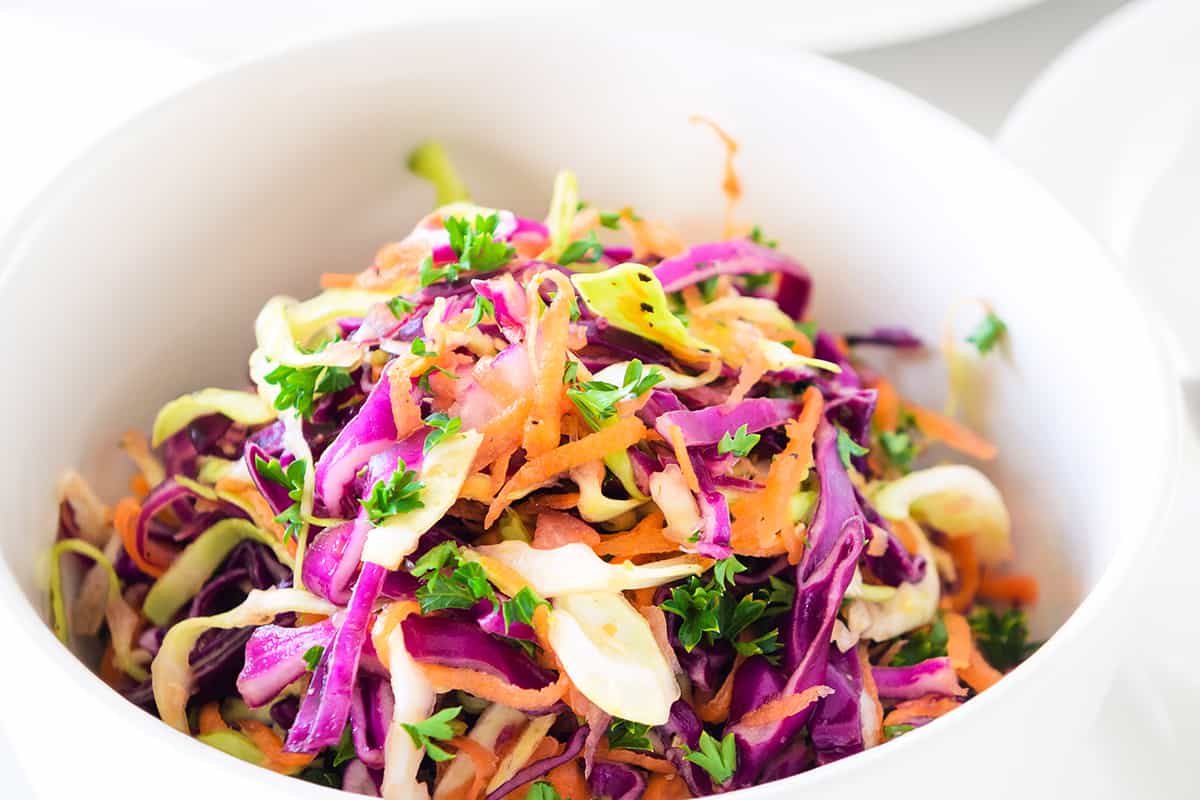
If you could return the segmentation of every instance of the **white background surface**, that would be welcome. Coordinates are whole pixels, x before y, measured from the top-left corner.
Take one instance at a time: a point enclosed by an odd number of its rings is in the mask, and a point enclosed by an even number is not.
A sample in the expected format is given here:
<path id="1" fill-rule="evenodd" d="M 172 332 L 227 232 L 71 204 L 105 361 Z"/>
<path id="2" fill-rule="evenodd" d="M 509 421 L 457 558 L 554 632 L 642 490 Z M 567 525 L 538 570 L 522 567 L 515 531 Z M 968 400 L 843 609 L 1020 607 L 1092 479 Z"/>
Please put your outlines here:
<path id="1" fill-rule="evenodd" d="M 1110 12 L 1125 4 L 1123 0 L 1046 0 L 1041 4 L 998 20 L 921 41 L 843 55 L 839 59 L 918 94 L 987 136 L 993 136 L 1012 106 L 1031 81 L 1080 34 Z M 295 0 L 258 0 L 249 11 L 230 2 L 203 3 L 198 0 L 158 3 L 147 0 L 0 0 L 0 10 L 18 9 L 78 29 L 106 31 L 137 37 L 210 65 L 224 63 L 332 23 L 334 4 Z M 1153 770 L 1155 761 L 1193 758 L 1190 745 L 1165 754 L 1161 748 L 1161 721 L 1144 713 L 1153 700 L 1117 692 L 1105 702 L 1099 726 L 1122 730 L 1120 737 L 1101 737 L 1091 743 L 1064 743 L 1062 774 L 1046 786 L 1072 786 L 1067 795 L 1110 798 L 1138 796 L 1171 798 L 1193 796 L 1166 773 Z M 264 35 L 274 13 L 292 19 L 287 35 Z M 336 4 L 339 10 L 371 5 L 370 0 Z M 0 741 L 0 774 L 4 773 L 3 757 L 11 751 Z M 1129 674 L 1124 685 L 1135 685 L 1145 678 Z M 1032 797 L 1055 796 L 1058 792 L 1051 788 L 1046 794 L 1031 793 Z M 0 795 L 9 796 L 12 786 L 0 788 Z M 906 0 L 879 0 L 883 3 L 902 3 Z"/>

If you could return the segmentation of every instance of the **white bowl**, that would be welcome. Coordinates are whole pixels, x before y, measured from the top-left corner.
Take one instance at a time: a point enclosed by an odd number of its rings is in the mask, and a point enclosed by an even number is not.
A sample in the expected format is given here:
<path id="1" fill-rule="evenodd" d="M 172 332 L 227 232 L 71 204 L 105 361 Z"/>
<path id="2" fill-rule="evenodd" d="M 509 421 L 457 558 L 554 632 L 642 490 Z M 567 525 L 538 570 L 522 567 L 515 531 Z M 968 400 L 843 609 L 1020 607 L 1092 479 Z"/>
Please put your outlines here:
<path id="1" fill-rule="evenodd" d="M 327 792 L 251 768 L 195 743 L 124 702 L 60 647 L 43 622 L 44 594 L 36 566 L 54 531 L 56 479 L 76 464 L 114 498 L 128 473 L 113 445 L 127 426 L 147 427 L 160 403 L 196 386 L 235 385 L 244 378 L 253 316 L 270 293 L 312 293 L 318 272 L 361 268 L 379 243 L 400 236 L 432 202 L 429 188 L 403 171 L 403 156 L 418 140 L 436 136 L 448 145 L 478 199 L 538 216 L 546 206 L 553 172 L 568 164 L 578 172 L 585 198 L 678 222 L 694 239 L 720 230 L 720 149 L 709 133 L 686 124 L 689 113 L 707 113 L 739 137 L 746 202 L 740 212 L 805 261 L 815 275 L 817 318 L 839 328 L 905 323 L 935 342 L 945 310 L 962 297 L 986 297 L 1010 324 L 1010 353 L 990 360 L 982 422 L 1003 453 L 991 469 L 1015 514 L 1019 566 L 1039 576 L 1045 593 L 1034 619 L 1038 634 L 1057 633 L 1026 664 L 966 707 L 890 744 L 797 777 L 745 791 L 765 798 L 824 791 L 877 797 L 919 780 L 923 796 L 958 796 L 965 780 L 986 797 L 1010 792 L 1090 721 L 1132 611 L 1122 588 L 1159 531 L 1172 477 L 1178 415 L 1173 385 L 1145 319 L 1099 248 L 1047 195 L 1000 160 L 983 140 L 909 96 L 826 60 L 793 52 L 739 49 L 696 38 L 602 33 L 524 23 L 463 23 L 384 29 L 293 50 L 230 70 L 143 114 L 81 158 L 27 211 L 1 245 L 0 328 L 10 385 L 0 408 L 9 455 L 0 489 L 9 518 L 0 535 L 0 596 L 10 621 L 1 677 L 9 695 L 0 723 L 40 789 L 50 798 L 102 786 L 131 797 L 211 798 L 220 791 L 260 797 L 333 797 Z M 906 394 L 936 404 L 944 392 L 940 368 L 906 361 L 894 364 Z"/>

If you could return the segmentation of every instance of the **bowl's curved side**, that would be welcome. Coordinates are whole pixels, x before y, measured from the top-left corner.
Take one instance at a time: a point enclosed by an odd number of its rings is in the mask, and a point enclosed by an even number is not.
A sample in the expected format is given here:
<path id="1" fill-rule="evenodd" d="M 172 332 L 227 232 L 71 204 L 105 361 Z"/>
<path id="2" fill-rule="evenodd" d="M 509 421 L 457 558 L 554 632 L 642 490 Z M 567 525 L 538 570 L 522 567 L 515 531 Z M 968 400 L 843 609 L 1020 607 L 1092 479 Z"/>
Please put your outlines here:
<path id="1" fill-rule="evenodd" d="M 0 334 L 17 343 L 9 367 L 34 385 L 0 399 L 8 440 L 17 453 L 0 488 L 15 518 L 0 542 L 5 565 L 0 594 L 29 653 L 9 669 L 17 685 L 36 688 L 2 724 L 11 732 L 34 726 L 62 747 L 92 748 L 96 768 L 82 778 L 57 768 L 57 756 L 29 745 L 31 767 L 56 798 L 129 760 L 125 737 L 139 738 L 138 769 L 119 778 L 134 796 L 168 784 L 182 798 L 251 783 L 269 797 L 316 791 L 231 762 L 126 706 L 56 644 L 30 603 L 40 595 L 34 567 L 52 529 L 55 478 L 75 463 L 115 494 L 124 468 L 111 460 L 116 430 L 145 425 L 160 402 L 201 383 L 234 385 L 243 379 L 251 319 L 264 298 L 279 291 L 302 292 L 321 269 L 351 269 L 428 206 L 427 189 L 401 171 L 401 155 L 431 134 L 447 140 L 482 199 L 539 214 L 554 170 L 572 164 L 592 201 L 646 208 L 698 235 L 712 235 L 719 212 L 717 145 L 684 125 L 689 112 L 709 113 L 740 136 L 747 200 L 741 212 L 806 260 L 817 276 L 818 315 L 835 326 L 903 321 L 934 340 L 943 308 L 959 297 L 983 293 L 1003 312 L 1012 331 L 1009 358 L 992 360 L 985 375 L 994 398 L 984 417 L 1006 453 L 996 468 L 1015 508 L 1027 565 L 1042 576 L 1059 631 L 1027 664 L 962 710 L 885 747 L 752 792 L 770 794 L 824 787 L 880 791 L 920 769 L 984 769 L 1000 750 L 1015 759 L 1049 750 L 1086 716 L 1107 679 L 1108 620 L 1130 609 L 1120 590 L 1158 528 L 1178 422 L 1172 385 L 1146 324 L 1098 246 L 1042 191 L 1002 162 L 982 140 L 906 94 L 823 59 L 781 51 L 741 49 L 697 38 L 570 31 L 530 24 L 477 22 L 377 30 L 288 51 L 215 76 L 144 114 L 77 161 L 20 220 L 0 246 Z M 1124 334 L 1104 353 L 1070 337 L 1116 319 Z M 908 367 L 907 391 L 925 401 L 939 394 L 940 373 Z M 1136 363 L 1137 421 L 1109 374 Z M 44 712 L 51 691 L 71 708 L 79 728 L 64 733 Z M 30 425 L 29 395 L 37 396 L 39 424 Z"/>

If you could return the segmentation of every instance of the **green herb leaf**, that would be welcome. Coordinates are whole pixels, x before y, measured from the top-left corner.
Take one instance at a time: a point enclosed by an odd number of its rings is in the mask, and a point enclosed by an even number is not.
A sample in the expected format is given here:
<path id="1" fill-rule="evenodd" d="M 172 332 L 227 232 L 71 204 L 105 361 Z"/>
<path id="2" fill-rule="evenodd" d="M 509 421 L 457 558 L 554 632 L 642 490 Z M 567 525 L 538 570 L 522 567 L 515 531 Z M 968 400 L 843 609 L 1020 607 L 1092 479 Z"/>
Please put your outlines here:
<path id="1" fill-rule="evenodd" d="M 761 230 L 760 226 L 756 225 L 752 228 L 749 238 L 752 241 L 770 248 L 777 248 L 778 244 L 777 240 L 769 240 L 765 238 Z"/>
<path id="2" fill-rule="evenodd" d="M 494 235 L 500 219 L 497 214 L 487 216 L 477 215 L 473 222 L 454 216 L 446 218 L 443 223 L 450 239 L 450 244 L 457 257 L 457 261 L 438 267 L 433 266 L 432 257 L 426 257 L 419 269 L 420 285 L 425 287 L 443 280 L 454 282 L 463 272 L 482 273 L 491 272 L 501 268 L 515 257 L 515 250 L 506 242 L 495 240 Z"/>
<path id="3" fill-rule="evenodd" d="M 538 595 L 526 585 L 510 599 L 502 602 L 502 614 L 505 625 L 505 632 L 509 630 L 511 625 L 516 622 L 528 624 L 532 623 L 535 609 L 540 605 L 549 607 L 549 603 Z"/>
<path id="4" fill-rule="evenodd" d="M 526 796 L 526 800 L 564 800 L 550 783 L 544 780 L 538 780 L 532 784 Z M 572 800 L 568 798 L 565 800 Z"/>
<path id="5" fill-rule="evenodd" d="M 766 598 L 767 606 L 764 612 L 764 616 L 774 616 L 791 610 L 793 605 L 796 591 L 795 586 L 772 575 L 769 579 L 769 591 Z"/>
<path id="6" fill-rule="evenodd" d="M 457 566 L 460 561 L 458 547 L 453 541 L 445 541 L 432 548 L 417 560 L 410 572 L 415 577 L 421 577 L 429 573 L 439 571 L 448 565 L 452 567 Z"/>
<path id="7" fill-rule="evenodd" d="M 981 355 L 985 355 L 992 350 L 1007 331 L 1007 326 L 999 317 L 989 310 L 984 318 L 966 338 L 967 342 L 973 344 Z"/>
<path id="8" fill-rule="evenodd" d="M 783 649 L 779 637 L 779 629 L 775 628 L 757 637 L 735 641 L 733 645 L 737 652 L 744 656 L 765 655 L 774 663 L 775 659 L 769 657 Z"/>
<path id="9" fill-rule="evenodd" d="M 685 753 L 685 759 L 699 766 L 709 773 L 716 784 L 723 785 L 729 781 L 737 767 L 737 748 L 732 731 L 719 742 L 705 730 L 700 736 L 698 752 L 691 750 L 686 744 L 680 743 L 680 749 Z"/>
<path id="10" fill-rule="evenodd" d="M 297 538 L 304 525 L 300 509 L 303 493 L 307 462 L 303 460 L 294 460 L 286 468 L 282 467 L 279 459 L 264 460 L 261 456 L 256 456 L 255 467 L 262 477 L 287 489 L 289 498 L 294 502 L 278 514 L 274 520 L 285 526 L 285 541 Z"/>
<path id="11" fill-rule="evenodd" d="M 455 757 L 437 745 L 434 741 L 445 741 L 455 738 L 456 732 L 449 723 L 461 714 L 462 708 L 458 706 L 444 709 L 421 722 L 415 724 L 401 723 L 402 727 L 409 735 L 416 747 L 425 749 L 427 755 L 435 761 L 445 761 Z"/>
<path id="12" fill-rule="evenodd" d="M 423 451 L 427 453 L 438 443 L 457 434 L 461 428 L 461 420 L 457 417 L 451 417 L 443 412 L 437 412 L 424 419 L 425 424 L 434 429 L 427 436 L 423 445 Z"/>
<path id="13" fill-rule="evenodd" d="M 1039 645 L 1028 643 L 1028 630 L 1025 612 L 1015 609 L 1010 609 L 1000 614 L 987 607 L 980 607 L 971 612 L 968 618 L 969 624 L 975 635 L 975 641 L 987 662 L 1000 671 L 1008 671 L 1017 665 L 1031 654 Z"/>
<path id="14" fill-rule="evenodd" d="M 733 579 L 735 575 L 746 571 L 747 567 L 740 562 L 734 554 L 715 563 L 714 568 L 714 580 L 717 586 L 724 588 L 733 584 Z"/>
<path id="15" fill-rule="evenodd" d="M 907 470 L 910 466 L 915 455 L 915 444 L 907 431 L 900 430 L 895 432 L 887 431 L 880 433 L 880 444 L 891 462 L 901 470 Z"/>
<path id="16" fill-rule="evenodd" d="M 604 421 L 616 415 L 616 405 L 623 400 L 639 397 L 662 381 L 664 377 L 661 372 L 655 369 L 646 369 L 640 360 L 635 359 L 627 365 L 623 378 L 622 385 L 618 387 L 603 381 L 588 381 L 567 390 L 567 394 L 586 422 L 595 430 L 600 430 Z"/>
<path id="17" fill-rule="evenodd" d="M 350 726 L 347 725 L 337 746 L 333 757 L 332 766 L 336 768 L 347 762 L 352 760 L 357 757 L 356 749 L 353 743 Z"/>
<path id="18" fill-rule="evenodd" d="M 418 588 L 416 595 L 423 614 L 451 608 L 469 609 L 482 599 L 489 599 L 495 607 L 498 601 L 481 565 L 476 562 L 464 562 L 456 545 L 452 542 L 445 542 L 432 549 L 419 559 L 410 572 L 415 576 L 422 579 L 422 586 Z"/>
<path id="19" fill-rule="evenodd" d="M 845 469 L 850 469 L 852 457 L 862 456 L 868 453 L 868 448 L 863 447 L 850 437 L 848 433 L 843 429 L 839 427 L 837 430 L 837 449 L 841 460 Z"/>
<path id="20" fill-rule="evenodd" d="M 883 726 L 883 732 L 885 740 L 890 740 L 895 738 L 914 729 L 916 727 L 909 724 Z"/>
<path id="21" fill-rule="evenodd" d="M 585 239 L 571 242 L 564 250 L 558 261 L 559 264 L 564 266 L 577 262 L 595 263 L 603 254 L 603 245 L 598 241 L 594 231 L 589 231 Z"/>
<path id="22" fill-rule="evenodd" d="M 746 457 L 761 438 L 761 434 L 753 434 L 748 432 L 747 424 L 742 424 L 732 435 L 727 431 L 723 433 L 718 443 L 718 454 L 732 453 L 738 457 Z"/>
<path id="23" fill-rule="evenodd" d="M 429 381 L 431 376 L 437 372 L 453 380 L 457 380 L 458 376 L 454 373 L 441 367 L 435 365 L 423 373 L 418 380 L 418 386 L 427 393 L 432 393 L 432 388 Z"/>
<path id="24" fill-rule="evenodd" d="M 294 408 L 306 419 L 311 418 L 317 396 L 339 391 L 350 386 L 353 382 L 348 371 L 342 368 L 317 365 L 306 367 L 293 367 L 285 365 L 279 365 L 263 377 L 266 382 L 278 386 L 279 390 L 274 405 L 277 410 L 284 410 Z"/>
<path id="25" fill-rule="evenodd" d="M 572 360 L 568 361 L 564 370 L 563 379 L 563 384 L 568 385 L 576 381 L 579 365 L 578 361 Z"/>
<path id="26" fill-rule="evenodd" d="M 411 341 L 410 350 L 413 355 L 433 358 L 438 356 L 437 352 L 429 349 L 425 342 L 422 338 L 418 337 Z"/>
<path id="27" fill-rule="evenodd" d="M 722 592 L 718 589 L 704 586 L 694 575 L 686 584 L 673 588 L 671 597 L 662 602 L 661 607 L 664 611 L 679 616 L 682 620 L 678 635 L 681 644 L 688 653 L 695 648 L 706 633 L 720 633 L 721 630 L 717 612 Z"/>
<path id="28" fill-rule="evenodd" d="M 916 630 L 908 634 L 907 640 L 903 646 L 892 658 L 890 666 L 910 666 L 935 657 L 947 656 L 946 647 L 948 638 L 944 623 L 939 615 L 931 625 Z"/>
<path id="29" fill-rule="evenodd" d="M 472 314 L 468 322 L 468 328 L 475 327 L 481 323 L 484 318 L 495 318 L 495 309 L 493 301 L 478 294 L 473 301 Z"/>
<path id="30" fill-rule="evenodd" d="M 368 498 L 360 502 L 366 511 L 372 523 L 377 524 L 388 517 L 409 512 L 425 506 L 420 499 L 420 493 L 424 486 L 417 478 L 416 472 L 408 469 L 403 459 L 398 459 L 396 469 L 390 477 L 375 484 Z"/>
<path id="31" fill-rule="evenodd" d="M 412 312 L 415 307 L 413 303 L 401 296 L 397 296 L 389 300 L 387 304 L 393 315 L 398 319 L 402 319 Z"/>
<path id="32" fill-rule="evenodd" d="M 619 230 L 621 226 L 620 224 L 621 216 L 620 212 L 600 212 L 599 217 L 599 221 L 602 226 L 611 230 Z"/>
<path id="33" fill-rule="evenodd" d="M 304 653 L 302 657 L 306 664 L 309 672 L 312 672 L 316 670 L 325 650 L 324 646 L 317 645 L 310 648 Z"/>
<path id="34" fill-rule="evenodd" d="M 607 737 L 610 749 L 619 749 L 653 751 L 653 747 L 648 739 L 647 734 L 650 726 L 615 717 L 607 730 Z"/>

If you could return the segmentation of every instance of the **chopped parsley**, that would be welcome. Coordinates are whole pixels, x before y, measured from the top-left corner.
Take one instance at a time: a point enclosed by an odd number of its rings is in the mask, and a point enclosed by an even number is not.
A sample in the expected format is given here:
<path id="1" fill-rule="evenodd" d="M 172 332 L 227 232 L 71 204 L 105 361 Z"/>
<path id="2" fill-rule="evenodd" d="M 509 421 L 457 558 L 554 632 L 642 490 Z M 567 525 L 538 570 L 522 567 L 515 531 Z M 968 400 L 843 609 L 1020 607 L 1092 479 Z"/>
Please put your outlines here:
<path id="1" fill-rule="evenodd" d="M 325 646 L 315 645 L 307 650 L 302 657 L 306 665 L 309 672 L 315 671 L 325 651 Z"/>
<path id="2" fill-rule="evenodd" d="M 991 351 L 1005 334 L 1007 330 L 1006 324 L 993 312 L 989 310 L 984 318 L 966 338 L 967 342 L 975 346 L 980 355 L 984 355 Z"/>
<path id="3" fill-rule="evenodd" d="M 778 244 L 777 240 L 770 240 L 766 239 L 759 225 L 754 225 L 748 238 L 754 243 L 763 245 L 770 248 L 777 248 Z"/>
<path id="4" fill-rule="evenodd" d="M 356 749 L 353 743 L 351 731 L 349 725 L 347 725 L 334 753 L 332 764 L 335 768 L 357 757 Z"/>
<path id="5" fill-rule="evenodd" d="M 851 465 L 851 458 L 862 456 L 868 453 L 868 448 L 863 447 L 856 442 L 845 430 L 839 427 L 837 430 L 837 448 L 840 459 L 843 465 L 846 469 L 850 469 Z"/>
<path id="6" fill-rule="evenodd" d="M 915 455 L 915 444 L 910 434 L 904 430 L 897 431 L 885 431 L 880 434 L 880 444 L 891 462 L 901 470 L 907 470 L 910 466 Z"/>
<path id="7" fill-rule="evenodd" d="M 412 511 L 425 506 L 420 499 L 420 493 L 425 485 L 417 480 L 417 473 L 408 469 L 403 459 L 398 459 L 396 468 L 390 477 L 376 483 L 367 499 L 360 502 L 367 513 L 372 523 L 377 524 L 388 517 Z"/>
<path id="8" fill-rule="evenodd" d="M 916 726 L 909 724 L 901 724 L 897 725 L 883 726 L 883 732 L 885 740 L 890 740 L 895 738 L 914 729 Z"/>
<path id="9" fill-rule="evenodd" d="M 278 386 L 279 391 L 274 402 L 274 407 L 279 410 L 294 408 L 306 419 L 312 418 L 316 396 L 337 392 L 352 385 L 353 380 L 346 369 L 321 365 L 298 367 L 279 365 L 263 377 L 266 382 Z"/>
<path id="10" fill-rule="evenodd" d="M 650 726 L 615 717 L 607 730 L 607 737 L 610 749 L 618 749 L 654 751 L 647 735 Z"/>
<path id="11" fill-rule="evenodd" d="M 725 587 L 733 584 L 734 576 L 747 570 L 747 568 L 737 558 L 735 554 L 720 560 L 714 566 L 714 580 L 718 586 Z"/>
<path id="12" fill-rule="evenodd" d="M 611 230 L 620 230 L 621 212 L 599 212 L 599 221 L 602 226 Z"/>
<path id="13" fill-rule="evenodd" d="M 307 470 L 307 462 L 299 459 L 293 461 L 284 469 L 279 459 L 264 460 L 260 455 L 255 457 L 255 468 L 263 478 L 285 488 L 292 503 L 275 517 L 275 521 L 285 526 L 285 540 L 298 538 L 304 524 L 300 509 L 300 504 L 303 496 L 305 475 Z"/>
<path id="14" fill-rule="evenodd" d="M 450 608 L 469 609 L 482 599 L 489 599 L 495 606 L 499 603 L 480 563 L 463 561 L 456 543 L 448 541 L 437 545 L 420 558 L 411 570 L 412 575 L 422 580 L 422 584 L 415 593 L 423 614 Z"/>
<path id="15" fill-rule="evenodd" d="M 475 327 L 481 323 L 485 317 L 495 318 L 495 309 L 493 301 L 478 294 L 474 300 L 471 317 L 468 322 L 468 328 Z"/>
<path id="16" fill-rule="evenodd" d="M 645 369 L 641 361 L 635 358 L 627 365 L 621 386 L 616 386 L 603 381 L 589 381 L 576 384 L 567 390 L 567 395 L 587 423 L 595 430 L 600 430 L 604 421 L 616 415 L 616 405 L 621 401 L 642 395 L 664 379 L 662 373 L 655 369 Z"/>
<path id="17" fill-rule="evenodd" d="M 538 595 L 530 587 L 525 586 L 509 599 L 502 603 L 502 613 L 506 632 L 513 623 L 531 624 L 535 610 L 540 604 L 549 608 L 549 603 Z"/>
<path id="18" fill-rule="evenodd" d="M 714 580 L 706 584 L 694 576 L 685 583 L 673 589 L 671 595 L 660 605 L 664 611 L 678 616 L 682 621 L 676 635 L 687 653 L 704 641 L 711 644 L 720 638 L 730 642 L 737 651 L 746 656 L 760 654 L 768 655 L 776 652 L 780 647 L 777 628 L 755 636 L 741 637 L 742 633 L 766 616 L 771 597 L 760 591 L 744 594 L 739 598 L 726 590 L 725 581 L 731 577 L 732 564 L 727 564 L 721 575 L 714 574 Z"/>
<path id="19" fill-rule="evenodd" d="M 987 607 L 980 607 L 970 613 L 968 620 L 980 651 L 989 664 L 1001 671 L 1007 671 L 1016 666 L 1035 650 L 1038 645 L 1029 643 L 1027 622 L 1025 612 L 1015 609 L 1010 609 L 1000 614 Z"/>
<path id="20" fill-rule="evenodd" d="M 491 272 L 501 268 L 515 257 L 515 250 L 507 243 L 493 238 L 499 222 L 499 215 L 493 214 L 488 216 L 476 215 L 473 223 L 465 219 L 452 216 L 445 219 L 443 223 L 450 239 L 450 244 L 458 260 L 435 268 L 431 256 L 426 256 L 419 269 L 420 284 L 423 288 L 443 280 L 454 282 L 463 272 L 482 273 Z"/>
<path id="21" fill-rule="evenodd" d="M 451 417 L 443 412 L 437 412 L 424 419 L 424 423 L 433 429 L 427 436 L 423 445 L 423 451 L 427 453 L 438 443 L 457 434 L 461 428 L 461 420 L 457 417 Z"/>
<path id="22" fill-rule="evenodd" d="M 458 380 L 458 376 L 454 373 L 437 365 L 431 367 L 423 373 L 421 375 L 418 380 L 418 386 L 424 391 L 431 394 L 433 390 L 430 384 L 430 378 L 435 374 L 441 374 L 453 380 Z"/>
<path id="23" fill-rule="evenodd" d="M 562 381 L 565 386 L 576 382 L 579 365 L 578 361 L 570 360 L 566 365 L 563 375 Z"/>
<path id="24" fill-rule="evenodd" d="M 760 434 L 749 433 L 747 424 L 741 424 L 732 435 L 727 430 L 722 434 L 717 447 L 719 454 L 733 453 L 736 457 L 746 457 L 761 438 Z"/>
<path id="25" fill-rule="evenodd" d="M 603 245 L 598 241 L 594 231 L 589 231 L 585 239 L 572 242 L 566 247 L 558 260 L 559 264 L 565 266 L 576 262 L 595 263 L 603 254 Z"/>
<path id="26" fill-rule="evenodd" d="M 398 319 L 402 319 L 409 314 L 415 309 L 415 305 L 411 302 L 402 296 L 396 296 L 387 302 L 388 307 L 394 316 Z"/>
<path id="27" fill-rule="evenodd" d="M 928 659 L 947 655 L 946 646 L 948 641 L 948 637 L 944 623 L 939 615 L 930 625 L 914 631 L 909 634 L 905 643 L 893 657 L 889 666 L 909 666 L 919 663 Z"/>
<path id="28" fill-rule="evenodd" d="M 719 742 L 705 730 L 699 738 L 699 749 L 694 751 L 685 744 L 680 743 L 680 748 L 683 752 L 686 760 L 699 766 L 709 773 L 716 784 L 723 785 L 729 781 L 737 767 L 737 749 L 733 732 L 729 733 Z"/>
<path id="29" fill-rule="evenodd" d="M 401 727 L 407 732 L 417 748 L 424 748 L 428 756 L 438 762 L 452 759 L 454 755 L 441 748 L 435 741 L 446 741 L 454 738 L 457 734 L 450 722 L 458 717 L 462 710 L 461 705 L 443 709 L 421 722 L 413 724 L 401 723 Z"/>
<path id="30" fill-rule="evenodd" d="M 564 800 L 554 787 L 548 782 L 544 780 L 538 780 L 531 785 L 526 796 L 526 800 Z"/>
<path id="31" fill-rule="evenodd" d="M 431 350 L 422 338 L 418 337 L 411 342 L 410 351 L 413 355 L 430 358 L 434 358 L 438 356 L 437 351 Z"/>

